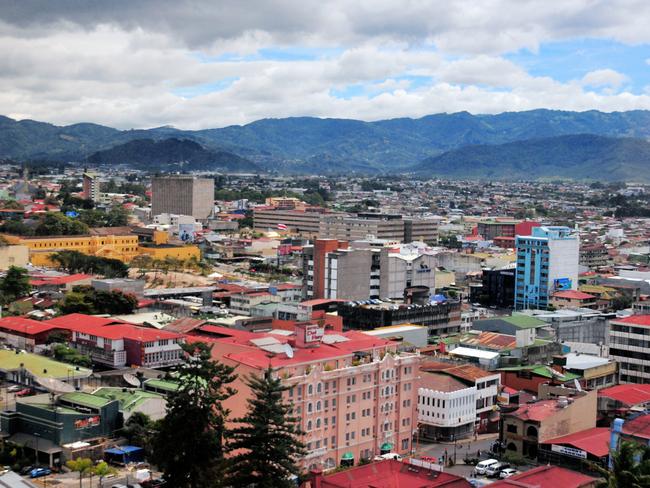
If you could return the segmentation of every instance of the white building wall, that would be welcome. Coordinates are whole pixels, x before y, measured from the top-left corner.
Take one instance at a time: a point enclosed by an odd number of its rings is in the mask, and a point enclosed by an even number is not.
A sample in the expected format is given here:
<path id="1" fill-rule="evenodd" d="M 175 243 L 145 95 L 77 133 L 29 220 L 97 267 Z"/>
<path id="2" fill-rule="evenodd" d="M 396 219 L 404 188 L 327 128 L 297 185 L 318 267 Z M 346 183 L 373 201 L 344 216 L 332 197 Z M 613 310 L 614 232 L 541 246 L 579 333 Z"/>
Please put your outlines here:
<path id="1" fill-rule="evenodd" d="M 576 237 L 572 239 L 549 239 L 548 243 L 549 253 L 549 290 L 552 294 L 554 279 L 569 278 L 572 284 L 572 289 L 577 290 L 578 285 L 579 265 L 579 241 Z"/>
<path id="2" fill-rule="evenodd" d="M 476 419 L 476 396 L 477 392 L 476 387 L 469 387 L 464 389 L 458 390 L 451 392 L 445 392 L 424 388 L 418 388 L 418 394 L 417 411 L 418 423 L 441 427 L 456 427 L 470 423 L 474 423 Z"/>

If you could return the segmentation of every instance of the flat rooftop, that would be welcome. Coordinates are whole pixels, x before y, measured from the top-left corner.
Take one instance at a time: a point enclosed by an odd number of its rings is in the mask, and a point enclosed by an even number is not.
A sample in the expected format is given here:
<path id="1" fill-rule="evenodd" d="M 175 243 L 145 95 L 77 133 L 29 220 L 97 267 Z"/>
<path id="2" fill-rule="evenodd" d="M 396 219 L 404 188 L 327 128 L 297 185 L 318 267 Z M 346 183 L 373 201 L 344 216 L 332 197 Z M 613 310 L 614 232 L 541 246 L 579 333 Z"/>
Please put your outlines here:
<path id="1" fill-rule="evenodd" d="M 65 380 L 66 379 L 86 378 L 92 374 L 92 370 L 61 362 L 53 360 L 47 357 L 36 354 L 23 352 L 17 353 L 13 350 L 5 349 L 0 349 L 0 371 L 15 371 L 23 367 L 34 377 L 52 378 Z"/>

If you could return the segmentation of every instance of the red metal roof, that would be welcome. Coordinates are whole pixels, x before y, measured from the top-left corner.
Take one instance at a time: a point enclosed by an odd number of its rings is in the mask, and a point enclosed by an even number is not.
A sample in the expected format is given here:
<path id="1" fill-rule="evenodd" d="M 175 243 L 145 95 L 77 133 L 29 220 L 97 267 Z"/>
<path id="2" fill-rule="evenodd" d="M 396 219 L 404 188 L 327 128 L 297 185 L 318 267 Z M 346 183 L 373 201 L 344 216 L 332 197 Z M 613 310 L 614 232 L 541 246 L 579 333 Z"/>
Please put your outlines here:
<path id="1" fill-rule="evenodd" d="M 598 391 L 598 396 L 603 397 L 610 398 L 629 406 L 650 402 L 650 384 L 624 384 L 602 389 Z"/>
<path id="2" fill-rule="evenodd" d="M 557 406 L 558 402 L 557 400 L 542 400 L 535 403 L 521 405 L 516 411 L 504 415 L 509 416 L 513 416 L 524 421 L 536 421 L 540 422 L 558 412 Z"/>
<path id="3" fill-rule="evenodd" d="M 629 317 L 612 319 L 610 323 L 633 325 L 646 326 L 650 326 L 650 315 L 634 315 Z"/>
<path id="4" fill-rule="evenodd" d="M 544 444 L 565 444 L 587 452 L 599 458 L 608 455 L 609 449 L 610 429 L 606 427 L 596 427 L 564 436 L 544 441 Z"/>
<path id="5" fill-rule="evenodd" d="M 557 466 L 547 465 L 538 467 L 511 477 L 507 479 L 498 481 L 490 485 L 491 488 L 506 488 L 510 487 L 529 488 L 577 488 L 594 485 L 596 479 L 592 477 L 570 470 Z"/>
<path id="6" fill-rule="evenodd" d="M 108 317 L 101 317 L 77 313 L 52 318 L 44 323 L 52 324 L 62 328 L 89 327 L 89 326 L 100 327 L 115 324 L 124 324 L 127 322 Z"/>
<path id="7" fill-rule="evenodd" d="M 631 420 L 626 421 L 623 425 L 623 433 L 632 436 L 646 439 L 650 439 L 650 413 L 645 415 L 641 415 Z"/>
<path id="8" fill-rule="evenodd" d="M 26 335 L 33 335 L 49 331 L 58 327 L 57 326 L 47 322 L 41 322 L 21 317 L 6 317 L 1 319 L 0 320 L 0 329 L 9 330 L 17 332 Z"/>
<path id="9" fill-rule="evenodd" d="M 470 488 L 471 484 L 465 478 L 444 472 L 434 472 L 430 470 L 394 460 L 387 460 L 356 467 L 329 475 L 323 476 L 321 484 L 322 488 L 434 488 L 438 487 L 453 488 Z"/>

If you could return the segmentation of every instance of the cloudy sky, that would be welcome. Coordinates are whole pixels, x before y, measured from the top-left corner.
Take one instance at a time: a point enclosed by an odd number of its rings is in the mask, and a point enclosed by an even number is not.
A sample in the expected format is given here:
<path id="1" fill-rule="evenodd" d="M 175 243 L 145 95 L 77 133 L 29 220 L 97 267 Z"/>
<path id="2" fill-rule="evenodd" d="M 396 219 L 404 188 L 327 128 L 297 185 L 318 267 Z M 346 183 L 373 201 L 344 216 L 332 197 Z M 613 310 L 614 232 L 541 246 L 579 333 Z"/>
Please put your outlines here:
<path id="1" fill-rule="evenodd" d="M 650 109 L 650 1 L 641 0 L 223 0 L 0 0 L 0 113 L 17 119 L 30 118 L 61 124 L 89 121 L 124 128 L 169 125 L 190 129 L 242 124 L 262 118 L 306 115 L 371 120 L 465 110 L 474 113 L 492 113 L 540 108 L 604 111 Z"/>

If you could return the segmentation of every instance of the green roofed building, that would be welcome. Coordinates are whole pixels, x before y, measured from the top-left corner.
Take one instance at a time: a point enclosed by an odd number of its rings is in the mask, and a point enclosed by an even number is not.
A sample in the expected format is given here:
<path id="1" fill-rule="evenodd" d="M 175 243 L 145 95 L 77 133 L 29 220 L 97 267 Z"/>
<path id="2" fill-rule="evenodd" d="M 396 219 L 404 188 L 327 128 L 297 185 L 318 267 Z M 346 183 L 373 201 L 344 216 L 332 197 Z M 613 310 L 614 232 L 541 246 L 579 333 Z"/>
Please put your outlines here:
<path id="1" fill-rule="evenodd" d="M 5 438 L 37 453 L 38 462 L 52 466 L 61 466 L 66 460 L 66 456 L 70 456 L 71 450 L 69 446 L 83 444 L 84 448 L 90 451 L 96 448 L 102 449 L 107 440 L 112 437 L 123 424 L 119 401 L 82 392 L 73 392 L 60 395 L 53 400 L 48 393 L 17 399 L 15 410 L 0 411 L 0 423 L 2 434 Z"/>
<path id="2" fill-rule="evenodd" d="M 93 392 L 92 396 L 103 398 L 109 400 L 116 400 L 119 402 L 121 411 L 125 422 L 134 412 L 140 412 L 146 414 L 153 420 L 157 420 L 163 418 L 166 412 L 166 400 L 164 396 L 160 394 L 135 388 L 120 388 L 102 387 Z"/>
<path id="3" fill-rule="evenodd" d="M 32 385 L 36 384 L 35 378 L 51 378 L 55 379 L 79 386 L 81 380 L 87 378 L 92 374 L 92 370 L 54 360 L 38 354 L 17 351 L 6 349 L 0 349 L 0 370 L 5 380 L 26 385 Z"/>
<path id="4" fill-rule="evenodd" d="M 148 391 L 158 393 L 164 395 L 177 391 L 181 385 L 179 383 L 172 380 L 150 379 L 145 381 L 143 385 L 145 390 Z"/>

